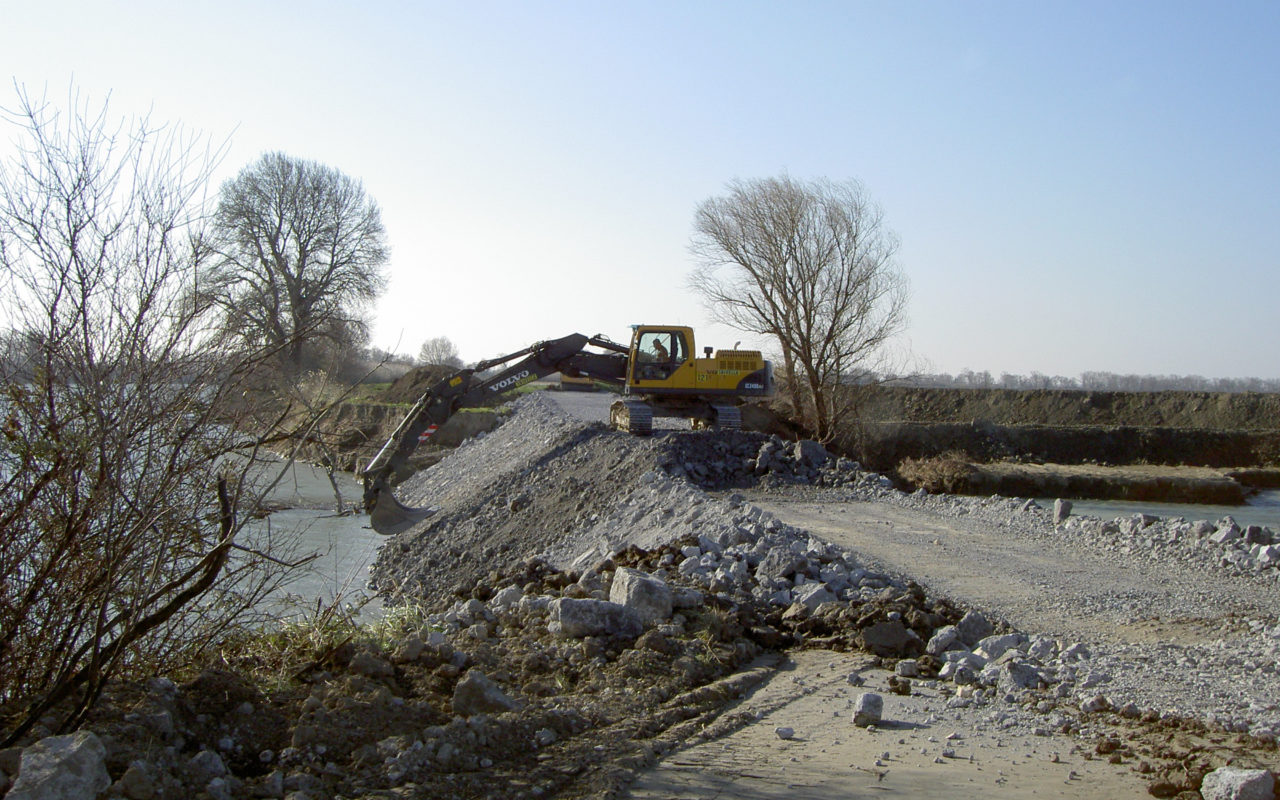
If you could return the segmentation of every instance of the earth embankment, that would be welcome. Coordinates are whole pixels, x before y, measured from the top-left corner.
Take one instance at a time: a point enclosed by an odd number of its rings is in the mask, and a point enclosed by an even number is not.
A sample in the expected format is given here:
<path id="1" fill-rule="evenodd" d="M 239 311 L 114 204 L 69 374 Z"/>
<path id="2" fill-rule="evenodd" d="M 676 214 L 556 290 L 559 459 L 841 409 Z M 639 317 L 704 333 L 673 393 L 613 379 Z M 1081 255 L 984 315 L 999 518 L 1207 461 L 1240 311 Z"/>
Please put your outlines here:
<path id="1" fill-rule="evenodd" d="M 898 387 L 865 387 L 857 390 L 857 419 L 836 441 L 837 447 L 856 454 L 868 467 L 893 474 L 906 486 L 963 493 L 1102 498 L 1180 502 L 1239 504 L 1256 488 L 1270 486 L 1280 480 L 1280 395 L 1254 393 L 1033 391 L 993 389 L 922 389 Z M 938 464 L 921 470 L 919 463 L 904 469 L 904 464 L 942 458 L 968 466 L 938 477 Z M 1151 466 L 1213 468 L 1216 474 L 1148 474 Z M 1081 464 L 1103 468 L 1083 471 Z M 1040 465 L 1026 470 L 1019 465 Z"/>
<path id="2" fill-rule="evenodd" d="M 996 425 L 1095 426 L 1113 427 L 1126 426 L 1145 428 L 1161 427 L 1202 430 L 1274 430 L 1280 417 L 1280 395 L 1263 393 L 1155 392 L 1128 392 L 1053 390 L 950 389 L 893 387 L 863 387 L 858 390 L 856 405 L 859 418 L 882 422 L 944 423 L 983 420 Z"/>

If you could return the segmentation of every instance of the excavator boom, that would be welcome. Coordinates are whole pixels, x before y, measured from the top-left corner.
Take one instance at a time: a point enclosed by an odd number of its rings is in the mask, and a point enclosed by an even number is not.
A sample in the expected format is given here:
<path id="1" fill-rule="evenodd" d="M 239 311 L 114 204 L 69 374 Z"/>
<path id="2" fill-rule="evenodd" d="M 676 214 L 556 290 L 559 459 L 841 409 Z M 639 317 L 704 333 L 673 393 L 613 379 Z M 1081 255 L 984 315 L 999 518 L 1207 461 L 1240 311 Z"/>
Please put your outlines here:
<path id="1" fill-rule="evenodd" d="M 390 487 L 392 477 L 406 473 L 409 458 L 420 443 L 459 409 L 481 405 L 498 395 L 558 371 L 620 384 L 625 380 L 627 348 L 599 335 L 591 337 L 576 333 L 559 339 L 541 342 L 507 355 L 479 363 L 443 379 L 432 386 L 419 398 L 377 454 L 362 471 L 364 482 L 364 506 L 371 516 L 371 524 L 377 532 L 388 535 L 402 532 L 435 512 L 432 508 L 408 508 L 395 499 Z M 480 379 L 478 374 L 504 364 L 510 364 L 495 374 Z M 607 349 L 610 353 L 595 353 L 584 351 L 588 345 Z"/>

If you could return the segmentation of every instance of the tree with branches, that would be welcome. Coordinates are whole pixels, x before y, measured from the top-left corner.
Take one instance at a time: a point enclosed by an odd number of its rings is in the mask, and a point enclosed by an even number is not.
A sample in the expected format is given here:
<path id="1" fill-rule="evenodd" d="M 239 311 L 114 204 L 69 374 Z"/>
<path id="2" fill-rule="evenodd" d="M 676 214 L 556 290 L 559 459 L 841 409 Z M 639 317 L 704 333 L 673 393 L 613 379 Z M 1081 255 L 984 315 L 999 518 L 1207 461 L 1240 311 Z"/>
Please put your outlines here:
<path id="1" fill-rule="evenodd" d="M 18 143 L 14 154 L 0 163 L 0 288 L 5 294 L 5 358 L 0 361 L 0 709 L 0 746 L 9 746 L 40 720 L 63 732 L 78 726 L 112 677 L 150 674 L 184 665 L 238 626 L 259 624 L 261 599 L 289 574 L 287 539 L 245 527 L 264 490 L 255 442 L 244 433 L 244 380 L 270 352 L 232 343 L 194 290 L 197 273 L 212 255 L 205 245 L 203 191 L 220 153 L 195 136 L 142 119 L 119 122 L 73 93 L 65 111 L 19 88 L 17 105 L 3 114 Z"/>
<path id="2" fill-rule="evenodd" d="M 202 292 L 224 311 L 228 329 L 255 346 L 273 347 L 284 355 L 284 363 L 295 371 L 311 367 L 320 350 L 347 350 L 368 336 L 362 310 L 380 295 L 386 284 L 384 267 L 389 255 L 380 209 L 358 181 L 329 166 L 274 152 L 265 154 L 221 187 L 211 242 L 217 254 L 202 275 Z"/>
<path id="3" fill-rule="evenodd" d="M 895 235 L 885 227 L 882 210 L 869 200 L 860 182 L 801 181 L 786 176 L 729 183 L 726 194 L 705 200 L 696 210 L 692 250 L 699 262 L 688 282 L 716 319 L 744 331 L 774 338 L 780 348 L 789 400 L 813 433 L 824 441 L 833 437 L 850 410 L 852 393 L 842 388 L 881 368 L 887 342 L 904 327 L 908 284 L 895 259 L 899 244 Z"/>
<path id="4" fill-rule="evenodd" d="M 437 336 L 426 340 L 420 348 L 418 359 L 421 364 L 429 366 L 446 366 L 459 368 L 463 367 L 463 361 L 459 356 L 455 344 L 446 336 Z"/>

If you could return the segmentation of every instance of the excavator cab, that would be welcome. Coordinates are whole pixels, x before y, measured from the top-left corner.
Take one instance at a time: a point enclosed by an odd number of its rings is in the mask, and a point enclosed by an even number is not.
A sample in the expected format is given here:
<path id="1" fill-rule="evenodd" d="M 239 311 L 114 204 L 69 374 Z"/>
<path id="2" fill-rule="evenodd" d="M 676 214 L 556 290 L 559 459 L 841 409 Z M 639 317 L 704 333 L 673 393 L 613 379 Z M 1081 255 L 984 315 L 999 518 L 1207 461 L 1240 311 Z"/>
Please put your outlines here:
<path id="1" fill-rule="evenodd" d="M 632 367 L 630 382 L 637 387 L 651 386 L 656 387 L 671 384 L 674 375 L 677 381 L 685 376 L 676 376 L 680 369 L 693 365 L 690 359 L 692 332 L 685 329 L 638 329 L 634 337 Z"/>
<path id="2" fill-rule="evenodd" d="M 634 327 L 628 362 L 629 366 L 625 389 L 626 393 L 662 397 L 688 395 L 738 397 L 768 395 L 772 390 L 772 375 L 768 364 L 759 351 L 722 350 L 713 354 L 709 347 L 705 358 L 697 358 L 693 329 L 687 327 L 638 325 Z"/>

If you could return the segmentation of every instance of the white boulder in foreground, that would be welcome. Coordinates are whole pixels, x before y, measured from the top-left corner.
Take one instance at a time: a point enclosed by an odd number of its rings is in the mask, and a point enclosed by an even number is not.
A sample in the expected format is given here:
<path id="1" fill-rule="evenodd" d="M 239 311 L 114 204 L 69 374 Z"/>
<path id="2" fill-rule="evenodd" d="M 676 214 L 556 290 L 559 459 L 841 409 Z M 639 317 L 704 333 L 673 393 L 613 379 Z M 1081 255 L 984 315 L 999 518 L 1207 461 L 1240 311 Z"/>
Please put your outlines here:
<path id="1" fill-rule="evenodd" d="M 1274 800 L 1274 778 L 1269 771 L 1258 769 L 1241 769 L 1229 767 L 1222 767 L 1206 775 L 1202 782 L 1201 793 L 1203 800 Z"/>
<path id="2" fill-rule="evenodd" d="M 26 748 L 22 753 L 20 773 L 12 788 L 4 797 L 16 800 L 68 800 L 72 798 L 94 798 L 112 784 L 105 765 L 105 747 L 96 735 L 87 731 L 80 731 L 71 735 L 47 737 Z"/>

